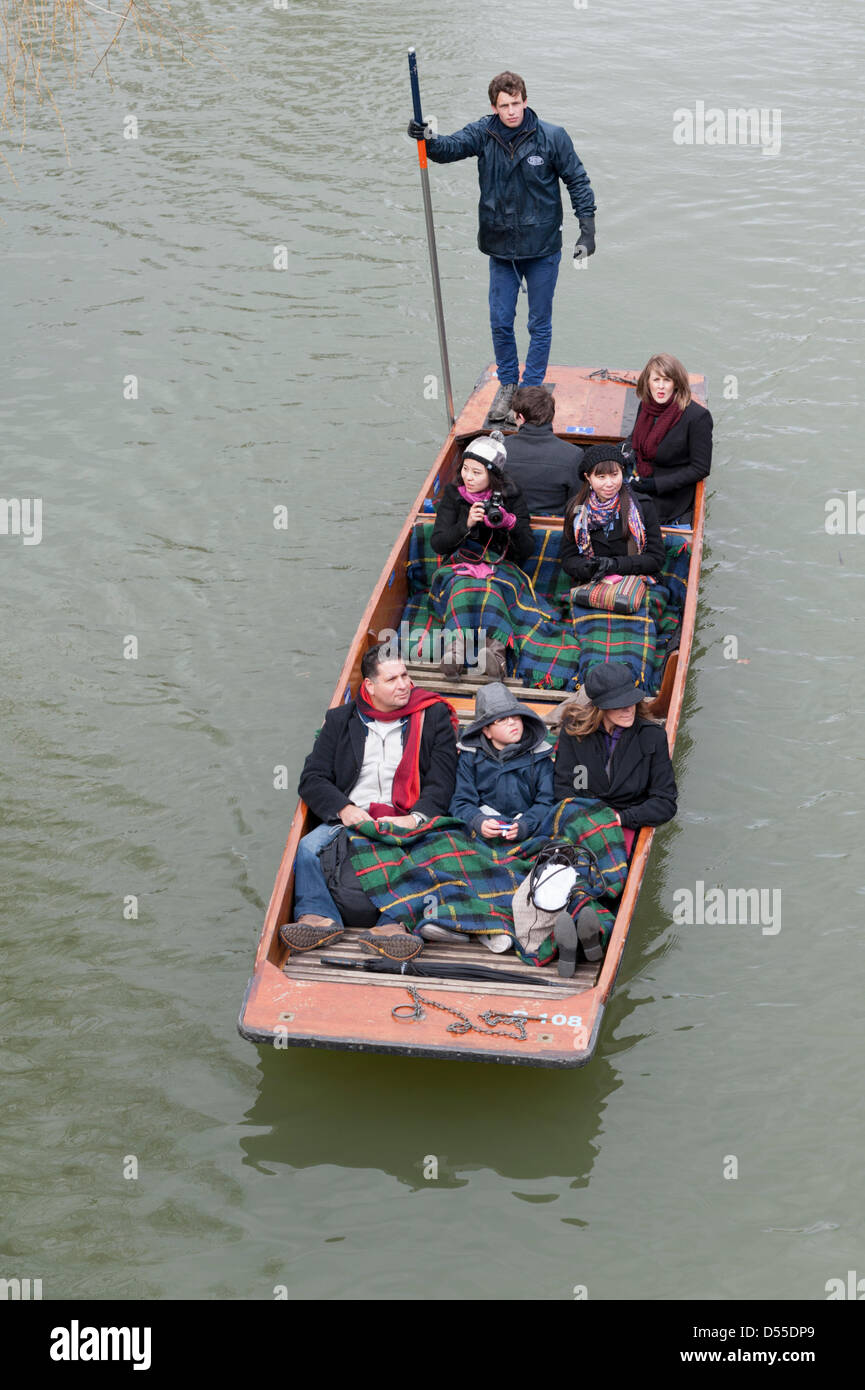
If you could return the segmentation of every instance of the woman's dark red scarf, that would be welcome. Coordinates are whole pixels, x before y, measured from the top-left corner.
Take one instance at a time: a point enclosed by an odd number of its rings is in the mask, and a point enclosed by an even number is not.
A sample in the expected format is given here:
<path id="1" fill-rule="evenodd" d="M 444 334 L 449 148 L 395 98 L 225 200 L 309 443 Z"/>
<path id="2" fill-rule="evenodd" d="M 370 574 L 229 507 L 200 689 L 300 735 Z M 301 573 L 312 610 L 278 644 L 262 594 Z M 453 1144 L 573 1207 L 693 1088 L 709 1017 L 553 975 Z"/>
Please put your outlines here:
<path id="1" fill-rule="evenodd" d="M 632 445 L 637 456 L 636 470 L 639 477 L 650 477 L 654 471 L 653 464 L 659 445 L 670 429 L 674 427 L 683 413 L 674 395 L 669 402 L 657 403 L 651 398 L 642 402 L 632 435 Z"/>
<path id="2" fill-rule="evenodd" d="M 366 682 L 362 681 L 355 701 L 360 712 L 371 720 L 389 722 L 408 717 L 409 721 L 402 757 L 395 773 L 392 794 L 394 804 L 374 803 L 369 806 L 370 815 L 375 819 L 386 816 L 408 814 L 420 795 L 419 759 L 424 710 L 433 704 L 444 703 L 448 708 L 454 733 L 458 733 L 459 723 L 454 707 L 435 692 L 413 687 L 408 702 L 400 708 L 383 712 L 372 705 L 366 693 Z"/>

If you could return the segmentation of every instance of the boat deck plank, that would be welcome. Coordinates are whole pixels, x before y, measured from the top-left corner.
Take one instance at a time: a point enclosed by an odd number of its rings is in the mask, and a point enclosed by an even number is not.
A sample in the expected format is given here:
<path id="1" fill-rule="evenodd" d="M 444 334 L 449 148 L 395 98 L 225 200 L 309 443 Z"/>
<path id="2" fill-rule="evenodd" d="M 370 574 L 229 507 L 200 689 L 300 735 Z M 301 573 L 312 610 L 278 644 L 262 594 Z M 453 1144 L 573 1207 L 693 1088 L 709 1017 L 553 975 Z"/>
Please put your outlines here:
<path id="1" fill-rule="evenodd" d="M 547 368 L 547 383 L 552 385 L 556 404 L 555 429 L 560 434 L 582 436 L 580 442 L 616 441 L 628 436 L 632 427 L 637 405 L 634 388 L 639 375 L 637 370 L 608 372 L 605 368 L 551 366 Z M 458 437 L 472 436 L 489 427 L 488 412 L 499 385 L 494 362 L 490 363 L 479 377 L 472 394 L 456 420 L 455 432 Z M 689 378 L 693 397 L 702 403 L 706 400 L 705 376 L 690 373 Z"/>
<path id="2" fill-rule="evenodd" d="M 375 959 L 361 948 L 357 932 L 347 929 L 343 939 L 322 951 L 288 958 L 283 967 L 283 974 L 293 980 L 405 988 L 407 983 L 415 983 L 422 989 L 432 987 L 458 993 L 485 996 L 490 994 L 554 1000 L 569 997 L 593 987 L 598 971 L 598 966 L 585 963 L 578 964 L 575 975 L 565 981 L 555 974 L 555 965 L 541 968 L 548 983 L 540 983 L 539 968 L 519 960 L 512 950 L 498 955 L 488 950 L 482 943 L 470 940 L 454 942 L 426 942 L 420 959 L 426 967 L 437 963 L 477 965 L 496 971 L 523 976 L 526 984 L 491 980 L 463 980 L 441 977 L 377 974 L 327 965 L 322 960 L 343 960 L 348 964 Z"/>

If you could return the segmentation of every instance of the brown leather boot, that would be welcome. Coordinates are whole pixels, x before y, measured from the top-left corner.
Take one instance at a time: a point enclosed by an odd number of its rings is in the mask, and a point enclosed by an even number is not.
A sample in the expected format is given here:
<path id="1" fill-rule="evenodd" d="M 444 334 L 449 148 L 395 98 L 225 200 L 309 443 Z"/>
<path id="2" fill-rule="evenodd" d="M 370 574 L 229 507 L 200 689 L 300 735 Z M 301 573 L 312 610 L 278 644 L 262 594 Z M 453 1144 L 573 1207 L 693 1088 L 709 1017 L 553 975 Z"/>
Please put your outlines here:
<path id="1" fill-rule="evenodd" d="M 466 669 L 466 660 L 465 641 L 461 633 L 452 634 L 445 632 L 444 637 L 444 651 L 439 668 L 442 674 L 449 679 L 454 679 L 461 675 Z"/>
<path id="2" fill-rule="evenodd" d="M 478 668 L 484 679 L 489 682 L 505 680 L 507 673 L 507 649 L 503 643 L 493 639 L 485 638 L 483 649 L 479 655 Z"/>
<path id="3" fill-rule="evenodd" d="M 289 954 L 302 953 L 330 944 L 342 937 L 344 928 L 331 919 L 317 914 L 303 914 L 296 923 L 285 923 L 279 929 L 279 936 L 282 943 L 288 948 Z"/>
<path id="4" fill-rule="evenodd" d="M 357 934 L 357 939 L 362 950 L 371 954 L 377 954 L 387 959 L 400 962 L 410 961 L 422 952 L 424 942 L 417 936 L 405 932 L 390 936 L 378 934 L 370 930 Z"/>

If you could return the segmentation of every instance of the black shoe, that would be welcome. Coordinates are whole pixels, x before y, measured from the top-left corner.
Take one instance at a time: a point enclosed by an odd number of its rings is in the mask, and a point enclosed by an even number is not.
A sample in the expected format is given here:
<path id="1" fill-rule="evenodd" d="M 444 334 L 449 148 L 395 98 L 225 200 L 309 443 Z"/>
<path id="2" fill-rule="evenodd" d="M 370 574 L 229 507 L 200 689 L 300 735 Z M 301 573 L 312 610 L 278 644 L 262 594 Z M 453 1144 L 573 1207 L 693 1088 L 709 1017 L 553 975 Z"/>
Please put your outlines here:
<path id="1" fill-rule="evenodd" d="M 569 978 L 575 974 L 578 940 L 577 925 L 567 911 L 563 910 L 557 914 L 553 929 L 553 934 L 558 953 L 557 967 L 559 976 Z"/>
<path id="2" fill-rule="evenodd" d="M 585 958 L 589 962 L 599 962 L 604 955 L 602 922 L 597 911 L 593 905 L 587 903 L 578 915 L 576 927 L 577 937 Z"/>
<path id="3" fill-rule="evenodd" d="M 488 420 L 493 421 L 506 421 L 510 413 L 511 401 L 516 388 L 516 383 L 505 383 L 500 385 L 488 412 Z"/>

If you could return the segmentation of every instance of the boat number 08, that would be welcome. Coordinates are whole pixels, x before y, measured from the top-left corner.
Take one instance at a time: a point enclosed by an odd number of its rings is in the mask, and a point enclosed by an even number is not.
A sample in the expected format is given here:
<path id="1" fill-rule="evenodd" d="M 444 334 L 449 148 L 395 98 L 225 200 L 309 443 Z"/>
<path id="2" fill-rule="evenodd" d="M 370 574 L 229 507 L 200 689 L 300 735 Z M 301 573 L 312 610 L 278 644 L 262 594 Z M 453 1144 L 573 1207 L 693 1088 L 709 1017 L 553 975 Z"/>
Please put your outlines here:
<path id="1" fill-rule="evenodd" d="M 582 1023 L 582 1017 L 578 1015 L 567 1016 L 560 1013 L 552 1016 L 550 1022 L 556 1026 L 567 1026 L 574 1029 L 573 1046 L 575 1050 L 581 1050 L 586 1048 L 588 1044 L 588 1030 Z M 524 1009 L 514 1009 L 513 1015 L 528 1015 L 528 1011 Z M 540 1022 L 546 1025 L 548 1016 L 545 1014 L 540 1016 Z"/>
<path id="2" fill-rule="evenodd" d="M 580 1028 L 582 1021 L 582 1017 L 578 1015 L 567 1016 L 561 1013 L 552 1016 L 550 1021 L 553 1025 L 560 1026 L 567 1026 L 576 1029 Z M 528 1011 L 525 1009 L 516 1009 L 512 1012 L 516 1015 L 528 1016 Z M 547 1014 L 540 1015 L 540 1022 L 545 1025 L 548 1020 Z"/>

